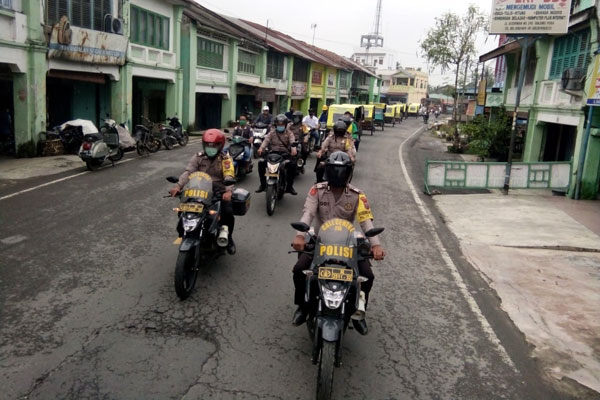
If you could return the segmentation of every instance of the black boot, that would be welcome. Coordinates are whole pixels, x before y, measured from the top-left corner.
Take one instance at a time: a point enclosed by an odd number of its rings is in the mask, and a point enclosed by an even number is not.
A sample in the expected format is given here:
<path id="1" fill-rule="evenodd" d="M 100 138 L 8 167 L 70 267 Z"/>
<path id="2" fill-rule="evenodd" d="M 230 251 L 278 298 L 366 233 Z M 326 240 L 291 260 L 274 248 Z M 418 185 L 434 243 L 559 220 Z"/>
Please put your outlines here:
<path id="1" fill-rule="evenodd" d="M 288 186 L 286 189 L 286 193 L 288 193 L 292 195 L 297 195 L 297 193 L 293 187 L 294 186 Z"/>
<path id="2" fill-rule="evenodd" d="M 360 334 L 364 336 L 368 333 L 368 327 L 366 321 L 366 319 L 362 318 L 364 319 L 358 320 L 352 319 L 353 326 L 356 331 Z"/>
<path id="3" fill-rule="evenodd" d="M 261 184 L 257 190 L 254 192 L 259 193 L 264 192 L 266 190 L 266 186 L 262 184 Z"/>
<path id="4" fill-rule="evenodd" d="M 231 236 L 230 235 L 228 239 L 227 250 L 228 254 L 232 255 L 236 253 L 236 247 L 234 242 Z"/>
<path id="5" fill-rule="evenodd" d="M 296 311 L 295 311 L 293 316 L 292 323 L 294 326 L 298 326 L 303 324 L 306 321 L 308 314 L 304 309 L 303 307 L 299 306 Z"/>

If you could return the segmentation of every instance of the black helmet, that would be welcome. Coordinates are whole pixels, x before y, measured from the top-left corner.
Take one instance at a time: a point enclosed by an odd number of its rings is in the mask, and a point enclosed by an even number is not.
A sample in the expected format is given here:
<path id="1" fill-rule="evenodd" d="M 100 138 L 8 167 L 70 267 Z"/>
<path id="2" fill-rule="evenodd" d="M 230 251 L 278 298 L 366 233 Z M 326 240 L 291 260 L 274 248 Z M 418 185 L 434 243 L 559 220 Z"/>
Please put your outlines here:
<path id="1" fill-rule="evenodd" d="M 330 186 L 335 187 L 345 187 L 348 183 L 352 175 L 353 168 L 351 158 L 344 152 L 340 151 L 336 151 L 329 156 L 326 162 L 325 169 L 325 178 Z"/>
<path id="2" fill-rule="evenodd" d="M 286 125 L 288 121 L 287 117 L 283 114 L 278 114 L 275 119 L 275 125 Z"/>
<path id="3" fill-rule="evenodd" d="M 336 121 L 333 127 L 334 134 L 337 136 L 342 136 L 346 133 L 348 125 L 347 127 L 346 123 L 342 120 L 337 120 L 339 121 Z"/>
<path id="4" fill-rule="evenodd" d="M 341 119 L 346 125 L 346 127 L 349 127 L 352 121 L 352 118 L 346 114 L 344 114 L 341 118 Z"/>
<path id="5" fill-rule="evenodd" d="M 294 111 L 292 115 L 292 122 L 296 125 L 302 122 L 304 116 L 302 112 L 300 111 Z"/>

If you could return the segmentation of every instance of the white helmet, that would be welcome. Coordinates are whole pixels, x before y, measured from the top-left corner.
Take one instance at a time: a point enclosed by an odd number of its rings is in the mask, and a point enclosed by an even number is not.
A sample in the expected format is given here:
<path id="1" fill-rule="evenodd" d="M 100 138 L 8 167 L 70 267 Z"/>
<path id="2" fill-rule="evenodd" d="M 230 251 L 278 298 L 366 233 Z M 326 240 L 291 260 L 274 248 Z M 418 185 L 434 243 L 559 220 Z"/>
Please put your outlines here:
<path id="1" fill-rule="evenodd" d="M 262 111 L 269 111 L 269 108 L 266 104 L 262 109 Z"/>

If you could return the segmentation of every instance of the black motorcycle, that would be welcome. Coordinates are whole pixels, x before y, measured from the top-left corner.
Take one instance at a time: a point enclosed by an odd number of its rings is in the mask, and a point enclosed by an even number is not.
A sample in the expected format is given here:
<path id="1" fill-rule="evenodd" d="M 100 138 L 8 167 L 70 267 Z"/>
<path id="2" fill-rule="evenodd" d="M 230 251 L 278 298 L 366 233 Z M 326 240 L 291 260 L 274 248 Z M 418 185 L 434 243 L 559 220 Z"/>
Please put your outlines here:
<path id="1" fill-rule="evenodd" d="M 188 132 L 184 130 L 181 123 L 177 116 L 173 116 L 175 117 L 167 118 L 169 125 L 160 125 L 161 140 L 165 147 L 170 151 L 177 142 L 182 147 L 188 144 L 189 138 Z"/>
<path id="2" fill-rule="evenodd" d="M 320 150 L 322 144 L 325 140 L 327 137 L 327 123 L 325 122 L 319 122 L 319 127 L 318 131 L 319 135 L 319 143 L 315 145 L 315 150 Z"/>
<path id="3" fill-rule="evenodd" d="M 179 195 L 181 202 L 177 209 L 180 217 L 178 228 L 183 231 L 174 276 L 175 290 L 179 298 L 183 300 L 190 296 L 195 286 L 200 266 L 208 263 L 225 254 L 228 243 L 228 228 L 219 223 L 222 211 L 221 200 L 214 196 L 212 180 L 208 174 L 201 172 L 195 172 L 190 175 L 190 180 Z M 232 202 L 234 215 L 245 215 L 250 205 L 250 193 L 246 190 L 237 187 L 232 194 Z M 174 177 L 167 177 L 168 182 L 177 183 L 178 179 Z M 232 185 L 235 180 L 224 180 L 224 185 Z"/>
<path id="4" fill-rule="evenodd" d="M 133 136 L 136 141 L 136 149 L 137 153 L 141 156 L 150 153 L 155 153 L 160 149 L 161 145 L 161 140 L 153 134 L 154 128 L 154 123 L 148 119 L 141 115 L 141 120 L 146 121 L 146 125 L 142 124 L 136 125 L 134 129 L 134 136 Z"/>
<path id="5" fill-rule="evenodd" d="M 361 295 L 360 284 L 368 279 L 359 275 L 358 261 L 371 258 L 371 247 L 367 238 L 375 236 L 383 232 L 384 228 L 374 228 L 366 232 L 364 237 L 356 231 L 352 223 L 342 219 L 336 218 L 324 222 L 321 226 L 318 236 L 313 233 L 307 224 L 300 222 L 290 224 L 297 230 L 307 234 L 307 245 L 304 252 L 313 257 L 310 269 L 303 271 L 307 278 L 306 285 L 306 301 L 309 306 L 309 315 L 307 321 L 308 332 L 313 342 L 312 362 L 319 365 L 317 381 L 316 399 L 321 400 L 331 399 L 333 385 L 334 367 L 340 367 L 342 363 L 342 341 L 350 320 L 364 318 L 364 299 Z"/>
<path id="6" fill-rule="evenodd" d="M 265 191 L 266 199 L 266 210 L 268 215 L 272 216 L 274 213 L 277 201 L 282 199 L 287 188 L 287 164 L 291 162 L 297 163 L 299 165 L 304 165 L 298 163 L 302 161 L 300 154 L 301 145 L 296 143 L 297 152 L 297 156 L 292 156 L 288 153 L 270 152 L 265 156 L 266 164 L 266 169 L 265 173 L 267 186 Z"/>

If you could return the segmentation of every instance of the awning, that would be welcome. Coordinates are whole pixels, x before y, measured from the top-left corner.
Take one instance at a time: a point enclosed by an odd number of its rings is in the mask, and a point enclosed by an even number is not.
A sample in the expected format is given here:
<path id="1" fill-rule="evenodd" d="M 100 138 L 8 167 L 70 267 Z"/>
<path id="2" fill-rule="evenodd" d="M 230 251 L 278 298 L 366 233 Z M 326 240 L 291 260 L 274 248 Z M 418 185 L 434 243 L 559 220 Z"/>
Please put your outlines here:
<path id="1" fill-rule="evenodd" d="M 521 47 L 518 41 L 513 41 L 497 48 L 487 53 L 480 56 L 479 58 L 479 62 L 484 62 L 498 57 L 521 49 Z"/>
<path id="2" fill-rule="evenodd" d="M 81 72 L 57 70 L 52 69 L 47 72 L 48 77 L 65 79 L 81 81 L 102 84 L 106 84 L 106 76 L 102 74 L 98 73 Z"/>
<path id="3" fill-rule="evenodd" d="M 269 89 L 276 90 L 276 88 L 272 86 L 266 84 L 260 83 L 251 82 L 245 81 L 238 81 L 237 84 L 244 85 L 257 88 L 265 89 Z"/>

